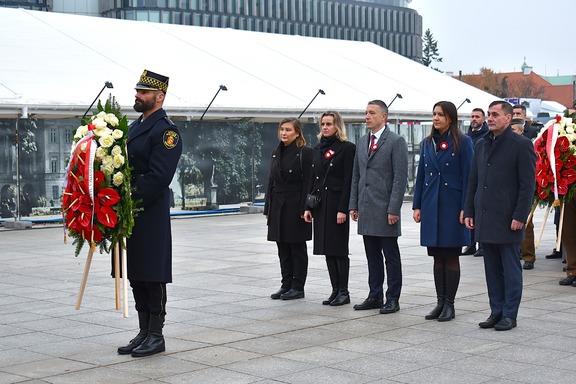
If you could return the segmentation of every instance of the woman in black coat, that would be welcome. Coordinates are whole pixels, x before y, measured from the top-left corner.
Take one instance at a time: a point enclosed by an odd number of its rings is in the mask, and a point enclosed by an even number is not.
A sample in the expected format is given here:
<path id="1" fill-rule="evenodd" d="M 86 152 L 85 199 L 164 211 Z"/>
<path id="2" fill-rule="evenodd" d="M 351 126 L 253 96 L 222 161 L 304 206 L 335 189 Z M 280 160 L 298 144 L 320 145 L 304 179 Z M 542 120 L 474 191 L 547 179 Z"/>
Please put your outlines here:
<path id="1" fill-rule="evenodd" d="M 278 132 L 280 142 L 272 155 L 269 178 L 265 203 L 264 214 L 267 218 L 268 230 L 267 240 L 277 242 L 282 277 L 280 289 L 271 295 L 272 299 L 292 300 L 304 297 L 304 286 L 307 274 L 308 259 L 306 241 L 312 239 L 312 229 L 310 223 L 305 222 L 303 218 L 305 207 L 305 203 L 311 171 L 311 162 L 313 150 L 305 145 L 306 141 L 302 133 L 302 125 L 299 120 L 289 118 L 281 121 Z"/>
<path id="2" fill-rule="evenodd" d="M 339 113 L 334 111 L 327 111 L 321 115 L 320 124 L 321 131 L 318 136 L 319 142 L 314 148 L 314 154 L 312 168 L 313 178 L 310 192 L 320 197 L 320 204 L 315 207 L 307 207 L 304 217 L 307 222 L 314 222 L 314 241 L 313 254 L 326 255 L 326 261 L 332 288 L 332 294 L 321 304 L 335 306 L 351 303 L 348 289 L 349 269 L 349 228 L 348 211 L 353 167 L 356 148 L 354 144 L 347 141 L 345 126 Z"/>

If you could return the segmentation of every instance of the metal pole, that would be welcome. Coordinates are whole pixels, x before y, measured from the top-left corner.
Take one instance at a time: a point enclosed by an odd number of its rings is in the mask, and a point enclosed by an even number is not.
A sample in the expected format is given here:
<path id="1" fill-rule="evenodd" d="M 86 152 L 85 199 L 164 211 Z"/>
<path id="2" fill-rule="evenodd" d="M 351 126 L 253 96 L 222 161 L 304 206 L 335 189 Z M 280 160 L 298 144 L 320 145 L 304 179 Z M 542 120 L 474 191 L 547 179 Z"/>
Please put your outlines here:
<path id="1" fill-rule="evenodd" d="M 20 208 L 20 178 L 19 163 L 20 145 L 19 140 L 20 142 L 19 135 L 19 117 L 16 117 L 16 214 L 15 221 L 21 221 Z"/>

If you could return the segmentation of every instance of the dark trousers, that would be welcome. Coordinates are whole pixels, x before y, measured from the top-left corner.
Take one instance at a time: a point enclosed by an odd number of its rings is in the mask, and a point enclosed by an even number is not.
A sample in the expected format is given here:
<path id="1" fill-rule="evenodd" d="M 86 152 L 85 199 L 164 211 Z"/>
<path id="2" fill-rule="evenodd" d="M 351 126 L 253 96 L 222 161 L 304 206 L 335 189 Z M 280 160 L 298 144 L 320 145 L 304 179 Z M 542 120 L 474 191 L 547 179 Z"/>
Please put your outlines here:
<path id="1" fill-rule="evenodd" d="M 398 300 L 400 296 L 402 284 L 402 276 L 400 252 L 398 246 L 397 237 L 363 236 L 364 245 L 366 254 L 369 274 L 369 284 L 370 292 L 368 297 L 371 298 L 383 299 L 383 287 L 385 272 L 387 275 L 387 283 L 386 300 Z"/>
<path id="2" fill-rule="evenodd" d="M 303 291 L 307 275 L 308 259 L 306 242 L 287 243 L 285 242 L 277 242 L 278 252 L 282 278 L 281 282 L 282 288 Z"/>
<path id="3" fill-rule="evenodd" d="M 576 236 L 574 236 L 574 229 L 576 225 L 576 199 L 565 200 L 564 215 L 562 229 L 561 241 L 566 253 L 566 268 L 567 276 L 576 276 Z"/>
<path id="4" fill-rule="evenodd" d="M 522 267 L 520 261 L 520 244 L 516 243 L 501 244 L 483 243 L 485 271 L 491 314 L 516 319 L 522 295 Z"/>
<path id="5" fill-rule="evenodd" d="M 166 288 L 166 283 L 154 282 L 144 282 L 131 280 L 130 283 L 132 289 L 135 302 L 135 307 L 138 312 L 146 312 L 158 316 L 165 316 L 166 312 L 165 310 L 167 301 Z"/>

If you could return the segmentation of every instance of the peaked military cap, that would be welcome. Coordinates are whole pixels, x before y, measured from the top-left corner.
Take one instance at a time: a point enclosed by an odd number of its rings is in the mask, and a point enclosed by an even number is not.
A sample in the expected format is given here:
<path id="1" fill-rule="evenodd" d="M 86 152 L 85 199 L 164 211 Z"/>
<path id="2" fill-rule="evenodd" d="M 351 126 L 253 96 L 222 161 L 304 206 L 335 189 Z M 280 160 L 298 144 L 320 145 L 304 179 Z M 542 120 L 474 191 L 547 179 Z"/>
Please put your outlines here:
<path id="1" fill-rule="evenodd" d="M 135 89 L 146 90 L 159 90 L 167 93 L 169 78 L 165 76 L 158 74 L 148 70 L 144 70 L 140 78 L 138 83 L 136 84 Z"/>

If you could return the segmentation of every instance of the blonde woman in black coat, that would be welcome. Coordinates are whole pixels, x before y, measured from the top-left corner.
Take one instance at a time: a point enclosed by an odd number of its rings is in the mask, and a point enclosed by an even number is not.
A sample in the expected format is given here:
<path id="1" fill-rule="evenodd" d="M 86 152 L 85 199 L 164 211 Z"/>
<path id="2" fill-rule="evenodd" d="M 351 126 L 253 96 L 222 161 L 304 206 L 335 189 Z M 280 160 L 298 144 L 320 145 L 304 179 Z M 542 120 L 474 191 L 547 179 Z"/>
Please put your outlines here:
<path id="1" fill-rule="evenodd" d="M 277 243 L 282 278 L 280 289 L 271 295 L 272 299 L 290 300 L 304 298 L 304 286 L 307 275 L 308 258 L 306 241 L 312 239 L 312 229 L 311 224 L 304 221 L 305 204 L 311 172 L 312 149 L 308 147 L 302 133 L 302 123 L 297 119 L 288 118 L 281 121 L 278 132 L 280 142 L 272 155 L 269 178 L 265 203 L 264 214 L 267 218 L 268 230 L 267 240 Z"/>
<path id="2" fill-rule="evenodd" d="M 338 306 L 350 303 L 350 297 L 348 289 L 349 269 L 349 230 L 348 209 L 352 175 L 356 145 L 347 141 L 345 126 L 342 118 L 337 111 L 327 111 L 320 116 L 320 132 L 318 136 L 319 142 L 314 148 L 314 152 L 312 168 L 313 178 L 310 192 L 320 197 L 320 204 L 315 207 L 308 207 L 304 214 L 304 218 L 308 223 L 313 221 L 314 233 L 314 241 L 313 254 L 326 255 L 326 262 L 332 287 L 332 294 L 321 304 L 334 306 Z"/>

